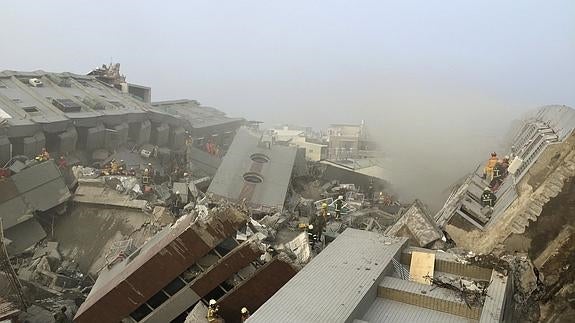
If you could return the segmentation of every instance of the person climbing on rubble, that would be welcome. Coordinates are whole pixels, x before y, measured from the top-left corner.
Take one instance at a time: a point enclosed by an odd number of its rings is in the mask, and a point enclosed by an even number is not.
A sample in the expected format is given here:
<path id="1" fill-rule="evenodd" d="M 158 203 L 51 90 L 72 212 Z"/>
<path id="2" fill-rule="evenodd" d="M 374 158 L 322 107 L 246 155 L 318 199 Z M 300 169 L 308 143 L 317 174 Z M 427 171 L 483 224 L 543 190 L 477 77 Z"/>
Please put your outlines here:
<path id="1" fill-rule="evenodd" d="M 333 202 L 334 206 L 335 214 L 335 219 L 340 219 L 342 209 L 348 204 L 346 204 L 342 195 L 341 195 Z"/>
<path id="2" fill-rule="evenodd" d="M 482 206 L 487 210 L 486 215 L 490 215 L 493 211 L 493 208 L 496 202 L 497 198 L 495 194 L 493 193 L 489 187 L 486 187 L 483 192 L 482 197 L 481 195 Z"/>
<path id="3" fill-rule="evenodd" d="M 207 314 L 207 321 L 210 323 L 223 323 L 224 321 L 219 314 L 219 305 L 217 305 L 217 303 L 214 299 L 210 299 Z"/>
<path id="4" fill-rule="evenodd" d="M 487 180 L 489 184 L 493 178 L 493 170 L 498 161 L 497 155 L 494 151 L 492 154 L 491 152 L 491 157 L 488 161 L 484 169 L 483 178 L 483 179 Z"/>
<path id="5" fill-rule="evenodd" d="M 171 210 L 173 215 L 177 217 L 180 215 L 181 210 L 183 207 L 183 201 L 181 195 L 179 191 L 176 191 L 175 194 L 174 199 Z"/>
<path id="6" fill-rule="evenodd" d="M 249 317 L 250 317 L 250 313 L 246 307 L 242 307 L 241 311 L 241 315 L 240 318 L 242 323 L 246 322 Z"/>

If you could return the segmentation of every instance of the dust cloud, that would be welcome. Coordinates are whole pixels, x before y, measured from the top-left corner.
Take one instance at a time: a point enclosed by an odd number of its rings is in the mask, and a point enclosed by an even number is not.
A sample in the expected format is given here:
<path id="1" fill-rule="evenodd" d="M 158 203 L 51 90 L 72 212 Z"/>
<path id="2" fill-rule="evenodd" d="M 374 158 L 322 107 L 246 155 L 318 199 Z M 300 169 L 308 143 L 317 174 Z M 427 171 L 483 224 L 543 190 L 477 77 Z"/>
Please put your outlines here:
<path id="1" fill-rule="evenodd" d="M 305 108 L 291 109 L 291 114 L 283 116 L 283 121 L 318 127 L 317 123 L 311 124 L 310 120 L 320 120 L 325 122 L 319 126 L 325 127 L 329 123 L 359 123 L 364 120 L 369 131 L 385 153 L 385 165 L 394 190 L 401 201 L 409 202 L 418 197 L 434 211 L 438 210 L 443 204 L 454 184 L 486 160 L 492 151 L 502 152 L 502 144 L 512 121 L 521 117 L 527 107 L 510 104 L 476 90 L 471 90 L 449 84 L 433 81 L 428 82 L 390 77 L 385 82 L 357 82 L 353 80 L 329 87 L 332 96 L 317 90 L 315 105 Z M 311 97 L 312 93 L 303 93 L 302 96 Z M 358 88 L 358 83 L 366 86 Z M 317 99 L 324 95 L 327 99 Z"/>

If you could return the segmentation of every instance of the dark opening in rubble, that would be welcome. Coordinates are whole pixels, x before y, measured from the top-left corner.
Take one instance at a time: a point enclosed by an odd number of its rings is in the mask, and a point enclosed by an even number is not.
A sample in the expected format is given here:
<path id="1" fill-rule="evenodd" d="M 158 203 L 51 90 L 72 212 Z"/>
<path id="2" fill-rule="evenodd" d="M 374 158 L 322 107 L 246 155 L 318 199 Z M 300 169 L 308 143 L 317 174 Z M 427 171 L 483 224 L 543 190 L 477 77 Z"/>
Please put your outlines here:
<path id="1" fill-rule="evenodd" d="M 243 175 L 244 180 L 247 182 L 256 184 L 264 182 L 263 181 L 263 177 L 260 175 L 256 173 L 252 172 L 248 172 Z"/>
<path id="2" fill-rule="evenodd" d="M 270 161 L 270 159 L 267 155 L 259 153 L 255 153 L 250 156 L 250 159 L 255 162 L 262 163 L 266 163 Z"/>

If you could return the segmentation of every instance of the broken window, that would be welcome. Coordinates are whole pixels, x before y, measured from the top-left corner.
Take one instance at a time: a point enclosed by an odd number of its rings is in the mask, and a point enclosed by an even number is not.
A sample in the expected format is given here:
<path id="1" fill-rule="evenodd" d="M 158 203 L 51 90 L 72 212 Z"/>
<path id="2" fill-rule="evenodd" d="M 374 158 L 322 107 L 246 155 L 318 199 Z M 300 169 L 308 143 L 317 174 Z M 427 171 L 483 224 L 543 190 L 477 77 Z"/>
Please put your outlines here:
<path id="1" fill-rule="evenodd" d="M 187 285 L 185 283 L 180 277 L 176 277 L 173 281 L 168 284 L 164 289 L 168 294 L 173 296 L 174 295 L 180 290 Z"/>
<path id="2" fill-rule="evenodd" d="M 162 290 L 161 290 L 153 296 L 147 301 L 148 305 L 149 305 L 154 308 L 157 308 L 167 300 L 168 300 L 169 296 Z"/>
<path id="3" fill-rule="evenodd" d="M 146 303 L 144 303 L 133 312 L 130 315 L 134 320 L 139 321 L 141 320 L 151 313 L 153 309 L 149 307 Z"/>

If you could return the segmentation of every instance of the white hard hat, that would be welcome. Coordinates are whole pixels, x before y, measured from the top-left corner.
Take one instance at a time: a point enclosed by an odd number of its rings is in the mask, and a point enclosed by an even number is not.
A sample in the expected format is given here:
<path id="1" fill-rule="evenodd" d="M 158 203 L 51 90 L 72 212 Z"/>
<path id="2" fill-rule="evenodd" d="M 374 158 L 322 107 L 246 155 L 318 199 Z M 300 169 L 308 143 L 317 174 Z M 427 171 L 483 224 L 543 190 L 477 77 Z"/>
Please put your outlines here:
<path id="1" fill-rule="evenodd" d="M 309 226 L 308 224 L 308 229 L 312 230 L 313 229 L 313 225 L 311 223 Z"/>
<path id="2" fill-rule="evenodd" d="M 241 313 L 243 314 L 246 314 L 248 311 L 246 307 L 244 307 L 241 309 Z"/>
<path id="3" fill-rule="evenodd" d="M 209 304 L 210 305 L 215 305 L 216 303 L 217 302 L 213 299 L 210 299 Z"/>
<path id="4" fill-rule="evenodd" d="M 178 195 L 181 193 L 178 191 L 176 191 L 175 194 Z"/>
<path id="5" fill-rule="evenodd" d="M 341 194 L 339 197 L 338 195 L 338 199 L 341 199 L 339 200 L 343 199 L 343 197 Z"/>
<path id="6" fill-rule="evenodd" d="M 490 187 L 487 187 L 483 190 L 486 191 L 491 191 Z"/>

